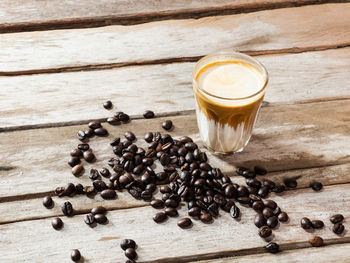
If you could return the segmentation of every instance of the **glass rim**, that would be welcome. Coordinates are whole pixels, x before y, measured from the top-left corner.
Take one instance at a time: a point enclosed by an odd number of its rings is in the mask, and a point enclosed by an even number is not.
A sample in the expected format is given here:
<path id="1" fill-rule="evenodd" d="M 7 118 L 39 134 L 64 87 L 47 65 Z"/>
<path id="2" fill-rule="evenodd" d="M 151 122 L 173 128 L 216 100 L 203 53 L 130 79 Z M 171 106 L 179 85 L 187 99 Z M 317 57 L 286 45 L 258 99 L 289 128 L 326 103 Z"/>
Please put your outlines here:
<path id="1" fill-rule="evenodd" d="M 222 52 L 217 52 L 209 54 L 203 57 L 199 60 L 197 62 L 192 72 L 192 82 L 195 84 L 194 87 L 204 93 L 212 97 L 217 98 L 222 100 L 233 101 L 248 99 L 252 98 L 259 94 L 266 89 L 266 87 L 268 83 L 269 77 L 268 72 L 263 64 L 253 57 L 243 53 L 234 51 L 220 51 Z M 201 87 L 200 88 L 196 79 L 196 75 L 200 68 L 199 69 L 197 68 L 200 63 L 212 57 L 219 56 L 223 56 L 221 55 L 236 56 L 238 60 L 240 56 L 248 61 L 242 61 L 249 64 L 255 68 L 257 68 L 256 65 L 250 63 L 249 61 L 251 61 L 257 64 L 261 69 L 264 82 L 261 88 L 255 93 L 251 95 L 245 97 L 235 98 L 229 98 L 218 96 L 204 90 Z"/>

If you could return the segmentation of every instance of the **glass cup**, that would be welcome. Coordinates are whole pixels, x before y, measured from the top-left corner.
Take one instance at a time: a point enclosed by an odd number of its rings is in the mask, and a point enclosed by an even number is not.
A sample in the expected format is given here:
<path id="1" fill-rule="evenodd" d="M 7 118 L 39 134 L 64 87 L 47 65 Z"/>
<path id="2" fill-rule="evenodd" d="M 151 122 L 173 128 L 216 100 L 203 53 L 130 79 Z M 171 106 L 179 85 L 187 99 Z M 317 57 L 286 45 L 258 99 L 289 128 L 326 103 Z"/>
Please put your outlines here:
<path id="1" fill-rule="evenodd" d="M 247 144 L 249 142 L 265 92 L 268 81 L 268 75 L 267 71 L 263 65 L 255 59 L 245 54 L 234 52 L 222 52 L 205 56 L 197 62 L 193 71 L 193 87 L 195 95 L 197 121 L 200 135 L 204 145 L 212 151 L 219 153 L 224 153 L 241 152 Z"/>

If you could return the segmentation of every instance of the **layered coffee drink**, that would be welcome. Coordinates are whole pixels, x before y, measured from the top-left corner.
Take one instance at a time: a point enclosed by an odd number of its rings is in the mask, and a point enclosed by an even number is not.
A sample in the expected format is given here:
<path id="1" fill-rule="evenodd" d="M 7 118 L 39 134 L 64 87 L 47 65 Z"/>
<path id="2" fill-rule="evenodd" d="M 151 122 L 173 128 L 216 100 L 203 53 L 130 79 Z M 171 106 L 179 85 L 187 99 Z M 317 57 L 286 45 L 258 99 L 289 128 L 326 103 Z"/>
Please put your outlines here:
<path id="1" fill-rule="evenodd" d="M 193 72 L 193 86 L 195 94 L 197 119 L 200 135 L 205 145 L 212 151 L 224 153 L 242 151 L 247 144 L 251 136 L 253 127 L 264 96 L 268 77 L 265 68 L 256 60 L 249 56 L 239 53 L 232 52 L 230 53 L 220 53 L 206 56 L 198 62 Z"/>

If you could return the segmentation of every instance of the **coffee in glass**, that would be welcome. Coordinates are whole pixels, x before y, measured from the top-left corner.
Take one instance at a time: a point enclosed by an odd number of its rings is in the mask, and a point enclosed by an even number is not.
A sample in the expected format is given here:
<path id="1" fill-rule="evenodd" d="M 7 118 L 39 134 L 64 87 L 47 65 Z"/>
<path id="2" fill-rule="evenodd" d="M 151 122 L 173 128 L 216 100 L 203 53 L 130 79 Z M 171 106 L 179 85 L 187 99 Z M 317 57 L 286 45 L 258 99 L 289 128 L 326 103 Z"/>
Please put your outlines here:
<path id="1" fill-rule="evenodd" d="M 197 119 L 200 135 L 205 145 L 212 151 L 221 153 L 238 152 L 242 151 L 247 144 L 251 136 L 253 127 L 264 96 L 268 78 L 267 72 L 263 65 L 253 58 L 247 55 L 236 52 L 229 52 L 227 53 L 218 53 L 207 56 L 198 61 L 193 72 L 193 85 L 196 101 L 196 107 Z"/>

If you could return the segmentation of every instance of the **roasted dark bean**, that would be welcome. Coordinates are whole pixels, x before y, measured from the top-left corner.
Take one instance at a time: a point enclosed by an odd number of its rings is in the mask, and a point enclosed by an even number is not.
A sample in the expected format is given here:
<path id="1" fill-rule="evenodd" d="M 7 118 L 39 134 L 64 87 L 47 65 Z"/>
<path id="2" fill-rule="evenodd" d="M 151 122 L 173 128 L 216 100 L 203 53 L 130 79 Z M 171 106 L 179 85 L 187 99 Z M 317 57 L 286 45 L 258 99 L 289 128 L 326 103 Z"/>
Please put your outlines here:
<path id="1" fill-rule="evenodd" d="M 91 150 L 88 150 L 84 152 L 83 155 L 84 159 L 88 162 L 93 162 L 95 160 L 95 156 Z"/>
<path id="2" fill-rule="evenodd" d="M 84 218 L 84 222 L 88 225 L 90 225 L 94 224 L 95 220 L 94 215 L 91 213 L 87 214 Z"/>
<path id="3" fill-rule="evenodd" d="M 72 216 L 73 214 L 73 209 L 72 204 L 68 201 L 66 201 L 66 203 L 65 201 L 61 207 L 61 209 L 64 215 L 67 216 Z"/>
<path id="4" fill-rule="evenodd" d="M 334 233 L 339 235 L 343 233 L 344 229 L 345 229 L 343 224 L 341 223 L 336 223 L 335 225 L 334 223 L 332 230 Z"/>
<path id="5" fill-rule="evenodd" d="M 94 180 L 93 183 L 94 188 L 98 191 L 102 191 L 107 188 L 107 187 L 104 181 L 100 180 Z"/>
<path id="6" fill-rule="evenodd" d="M 120 120 L 116 117 L 112 116 L 114 117 L 111 117 L 107 118 L 107 122 L 112 125 L 119 125 L 121 124 Z"/>
<path id="7" fill-rule="evenodd" d="M 226 186 L 225 189 L 225 196 L 229 198 L 236 198 L 238 194 L 238 193 L 235 187 L 231 184 L 230 184 Z"/>
<path id="8" fill-rule="evenodd" d="M 324 225 L 323 221 L 319 220 L 312 220 L 311 223 L 313 228 L 315 229 L 319 229 L 324 227 Z"/>
<path id="9" fill-rule="evenodd" d="M 65 195 L 70 196 L 72 196 L 75 192 L 75 185 L 73 183 L 69 183 L 65 185 Z"/>
<path id="10" fill-rule="evenodd" d="M 93 129 L 89 128 L 88 129 L 84 131 L 84 132 L 86 136 L 86 137 L 90 138 L 94 136 L 94 132 Z"/>
<path id="11" fill-rule="evenodd" d="M 75 156 L 73 156 L 69 158 L 68 163 L 71 167 L 73 167 L 81 162 L 80 158 Z"/>
<path id="12" fill-rule="evenodd" d="M 144 137 L 145 141 L 149 143 L 152 142 L 153 138 L 153 133 L 151 132 L 147 132 L 149 133 L 146 133 Z"/>
<path id="13" fill-rule="evenodd" d="M 310 220 L 307 218 L 305 217 L 301 219 L 300 224 L 301 222 L 301 227 L 304 229 L 308 229 L 312 228 L 312 224 Z"/>
<path id="14" fill-rule="evenodd" d="M 107 177 L 107 178 L 111 176 L 110 171 L 106 168 L 102 168 L 102 170 L 101 168 L 99 172 L 103 177 Z"/>
<path id="15" fill-rule="evenodd" d="M 283 193 L 281 192 L 285 191 L 285 186 L 283 185 L 277 185 L 272 189 L 271 190 L 272 192 L 279 193 Z"/>
<path id="16" fill-rule="evenodd" d="M 78 249 L 74 249 L 73 251 L 72 249 L 71 256 L 71 260 L 75 262 L 77 262 L 81 259 L 81 255 L 79 250 Z"/>
<path id="17" fill-rule="evenodd" d="M 260 228 L 261 227 L 265 225 L 266 225 L 266 220 L 263 214 L 259 213 L 255 216 L 254 223 L 255 225 Z"/>
<path id="18" fill-rule="evenodd" d="M 153 220 L 157 223 L 161 223 L 163 222 L 167 219 L 167 215 L 166 213 L 162 211 L 163 212 L 159 212 L 157 213 L 153 216 Z"/>
<path id="19" fill-rule="evenodd" d="M 264 200 L 263 202 L 265 207 L 268 207 L 272 209 L 273 211 L 277 206 L 276 202 L 272 201 L 274 200 Z"/>
<path id="20" fill-rule="evenodd" d="M 159 209 L 164 207 L 164 203 L 163 201 L 159 199 L 154 199 L 156 200 L 152 200 L 151 203 L 150 203 L 153 208 Z"/>
<path id="21" fill-rule="evenodd" d="M 309 243 L 314 247 L 319 247 L 323 245 L 323 239 L 321 237 L 317 236 L 314 236 L 309 239 Z"/>
<path id="22" fill-rule="evenodd" d="M 95 129 L 94 130 L 94 134 L 98 136 L 104 136 L 108 135 L 108 131 L 104 128 L 103 127 Z"/>
<path id="23" fill-rule="evenodd" d="M 236 173 L 243 176 L 245 172 L 246 173 L 249 172 L 249 169 L 244 167 L 239 167 L 236 169 Z"/>
<path id="24" fill-rule="evenodd" d="M 76 148 L 77 149 L 73 149 L 70 154 L 71 156 L 78 157 L 82 157 L 83 153 L 80 149 Z"/>
<path id="25" fill-rule="evenodd" d="M 174 217 L 178 216 L 178 212 L 176 208 L 168 207 L 166 208 L 165 208 L 164 212 L 170 217 Z"/>
<path id="26" fill-rule="evenodd" d="M 187 218 L 183 218 L 178 221 L 177 224 L 179 227 L 184 229 L 186 228 L 190 228 L 192 226 L 192 222 L 191 219 L 186 217 Z"/>
<path id="27" fill-rule="evenodd" d="M 86 151 L 90 149 L 90 148 L 89 144 L 85 143 L 80 143 L 82 144 L 78 144 L 78 149 L 82 151 Z"/>
<path id="28" fill-rule="evenodd" d="M 155 116 L 153 111 L 149 110 L 147 110 L 143 113 L 143 117 L 147 119 L 154 118 L 154 116 Z"/>
<path id="29" fill-rule="evenodd" d="M 162 125 L 163 129 L 168 130 L 170 130 L 171 129 L 173 125 L 171 120 L 167 120 L 163 122 Z"/>
<path id="30" fill-rule="evenodd" d="M 84 131 L 80 130 L 77 132 L 77 138 L 81 141 L 85 140 L 86 138 L 86 133 L 85 135 Z"/>
<path id="31" fill-rule="evenodd" d="M 261 182 L 258 180 L 254 178 L 247 178 L 246 180 L 246 184 L 251 187 L 258 188 L 262 187 L 261 186 Z"/>
<path id="32" fill-rule="evenodd" d="M 65 194 L 65 188 L 63 187 L 57 187 L 55 190 L 55 194 L 60 197 L 64 196 Z"/>
<path id="33" fill-rule="evenodd" d="M 107 102 L 106 100 L 103 104 L 103 107 L 106 109 L 111 109 L 112 107 L 112 103 L 109 99 Z"/>
<path id="34" fill-rule="evenodd" d="M 200 220 L 204 223 L 212 223 L 213 219 L 211 214 L 207 213 L 202 214 L 200 216 Z"/>
<path id="35" fill-rule="evenodd" d="M 131 248 L 135 249 L 136 245 L 136 242 L 134 240 L 130 239 L 123 239 L 120 244 L 120 247 L 124 250 L 129 249 L 127 248 Z"/>
<path id="36" fill-rule="evenodd" d="M 78 164 L 72 168 L 72 173 L 74 176 L 78 176 L 81 175 L 81 174 L 84 170 L 83 166 L 80 164 Z"/>
<path id="37" fill-rule="evenodd" d="M 88 127 L 94 130 L 103 126 L 101 124 L 100 121 L 96 121 L 98 120 L 89 122 Z"/>
<path id="38" fill-rule="evenodd" d="M 289 218 L 287 213 L 285 212 L 281 212 L 278 216 L 278 220 L 281 222 L 287 222 Z"/>
<path id="39" fill-rule="evenodd" d="M 100 224 L 103 224 L 107 222 L 107 217 L 103 214 L 95 214 L 94 217 L 95 221 Z"/>
<path id="40" fill-rule="evenodd" d="M 312 182 L 310 185 L 311 188 L 315 191 L 320 191 L 323 187 L 322 183 L 318 182 Z"/>
<path id="41" fill-rule="evenodd" d="M 336 214 L 330 217 L 330 219 L 331 223 L 336 224 L 336 223 L 340 223 L 344 220 L 344 216 L 341 214 Z"/>
<path id="42" fill-rule="evenodd" d="M 258 194 L 259 196 L 263 198 L 267 197 L 269 193 L 270 189 L 269 191 L 269 187 L 265 186 L 263 186 L 259 189 Z"/>
<path id="43" fill-rule="evenodd" d="M 230 209 L 230 214 L 232 218 L 238 218 L 240 215 L 240 210 L 236 205 L 232 205 Z"/>
<path id="44" fill-rule="evenodd" d="M 126 139 L 132 142 L 136 139 L 136 137 L 134 133 L 130 131 L 126 131 L 124 135 Z"/>
<path id="45" fill-rule="evenodd" d="M 60 230 L 63 226 L 63 222 L 60 218 L 56 217 L 57 218 L 53 218 L 51 222 L 52 226 L 55 230 Z"/>
<path id="46" fill-rule="evenodd" d="M 267 226 L 271 228 L 275 228 L 277 226 L 278 222 L 278 220 L 276 216 L 273 216 L 269 217 L 266 221 Z"/>
<path id="47" fill-rule="evenodd" d="M 105 189 L 107 190 L 103 190 L 101 193 L 101 197 L 104 199 L 109 199 L 107 200 L 114 199 L 116 198 L 116 194 L 115 190 L 109 189 Z"/>
<path id="48" fill-rule="evenodd" d="M 263 186 L 267 186 L 271 191 L 276 185 L 273 181 L 266 179 L 262 182 Z"/>
<path id="49" fill-rule="evenodd" d="M 244 186 L 239 186 L 237 190 L 239 198 L 240 197 L 248 196 L 249 192 L 248 194 L 248 189 Z"/>
<path id="50" fill-rule="evenodd" d="M 137 254 L 134 248 L 127 248 L 125 251 L 125 256 L 130 259 L 133 260 L 137 258 Z"/>
<path id="51" fill-rule="evenodd" d="M 194 217 L 199 217 L 200 215 L 201 209 L 198 207 L 193 207 L 191 208 L 190 208 L 188 212 L 189 216 Z"/>
<path id="52" fill-rule="evenodd" d="M 286 187 L 287 186 L 289 188 L 296 188 L 297 186 L 297 182 L 295 178 L 287 178 L 283 180 L 283 181 Z"/>
<path id="53" fill-rule="evenodd" d="M 43 202 L 42 202 L 45 207 L 48 208 L 52 208 L 54 203 L 51 197 L 50 196 L 46 196 L 43 198 Z"/>
<path id="54" fill-rule="evenodd" d="M 262 211 L 264 208 L 265 207 L 262 201 L 255 201 L 254 203 L 253 201 L 252 207 L 254 210 L 258 212 L 258 211 Z"/>
<path id="55" fill-rule="evenodd" d="M 265 207 L 262 212 L 265 217 L 268 218 L 274 215 L 273 210 L 271 208 L 267 207 Z"/>
<path id="56" fill-rule="evenodd" d="M 265 250 L 270 253 L 278 253 L 279 251 L 279 245 L 277 243 L 272 242 L 268 243 L 265 247 Z"/>
<path id="57" fill-rule="evenodd" d="M 255 166 L 254 168 L 254 172 L 259 175 L 265 175 L 267 172 L 265 168 L 260 166 Z"/>
<path id="58" fill-rule="evenodd" d="M 269 237 L 272 233 L 271 229 L 267 226 L 262 226 L 261 228 L 260 226 L 259 233 L 258 231 L 260 237 L 265 238 Z"/>

